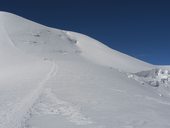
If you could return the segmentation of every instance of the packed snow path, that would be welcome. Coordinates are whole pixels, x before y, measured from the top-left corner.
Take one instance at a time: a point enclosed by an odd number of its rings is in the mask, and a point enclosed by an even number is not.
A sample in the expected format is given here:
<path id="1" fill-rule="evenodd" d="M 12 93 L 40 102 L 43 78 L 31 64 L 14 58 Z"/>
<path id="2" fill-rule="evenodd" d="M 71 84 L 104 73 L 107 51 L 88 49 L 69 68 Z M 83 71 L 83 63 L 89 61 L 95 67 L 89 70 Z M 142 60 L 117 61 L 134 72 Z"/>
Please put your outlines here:
<path id="1" fill-rule="evenodd" d="M 13 85 L 12 84 L 13 88 L 8 89 L 4 87 L 3 90 L 1 87 L 1 102 L 2 106 L 1 104 L 0 114 L 0 127 L 3 128 L 22 128 L 24 125 L 25 120 L 28 118 L 30 113 L 29 113 L 33 105 L 39 97 L 43 90 L 46 82 L 53 76 L 55 75 L 57 71 L 57 67 L 54 61 L 50 70 L 44 78 L 36 85 L 36 83 L 26 83 L 28 78 L 29 79 L 29 81 L 33 81 L 34 76 L 35 77 L 32 73 L 31 75 L 33 76 L 26 76 L 27 78 L 23 77 L 21 78 L 24 79 L 25 79 L 23 84 L 27 84 L 29 86 L 23 86 L 22 84 L 18 86 L 17 85 Z M 12 98 L 14 98 L 12 101 L 14 102 L 10 102 Z M 39 74 L 34 74 L 37 75 L 41 75 Z M 36 68 L 35 71 L 37 71 Z M 39 73 L 41 73 L 40 70 Z M 12 83 L 15 84 L 17 83 Z M 32 84 L 34 85 L 29 85 Z M 26 71 L 25 73 L 27 73 Z M 23 75 L 22 73 L 21 75 Z M 30 93 L 27 93 L 28 92 Z M 3 100 L 5 101 L 2 101 Z"/>

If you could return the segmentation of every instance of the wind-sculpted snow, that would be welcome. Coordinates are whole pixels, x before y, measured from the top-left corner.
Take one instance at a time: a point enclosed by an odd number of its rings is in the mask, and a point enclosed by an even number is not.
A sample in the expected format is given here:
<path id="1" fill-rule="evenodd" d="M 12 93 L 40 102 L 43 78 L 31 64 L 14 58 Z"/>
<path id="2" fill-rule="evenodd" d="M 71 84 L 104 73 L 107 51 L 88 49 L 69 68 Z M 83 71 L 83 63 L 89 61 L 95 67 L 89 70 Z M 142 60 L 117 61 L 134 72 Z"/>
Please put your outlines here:
<path id="1" fill-rule="evenodd" d="M 0 12 L 0 128 L 83 128 L 170 128 L 170 95 L 169 66 L 157 66 L 144 62 L 112 49 L 108 47 L 96 40 L 82 34 L 68 31 L 50 28 L 9 13 L 4 12 Z"/>
<path id="2" fill-rule="evenodd" d="M 143 84 L 146 83 L 152 86 L 157 87 L 161 86 L 162 85 L 168 86 L 168 85 L 170 82 L 170 74 L 169 70 L 165 69 L 160 69 L 156 68 L 158 69 L 147 70 L 149 71 L 143 71 L 135 73 L 131 73 L 127 75 L 129 76 L 127 77 L 132 78 L 138 81 L 143 82 Z"/>

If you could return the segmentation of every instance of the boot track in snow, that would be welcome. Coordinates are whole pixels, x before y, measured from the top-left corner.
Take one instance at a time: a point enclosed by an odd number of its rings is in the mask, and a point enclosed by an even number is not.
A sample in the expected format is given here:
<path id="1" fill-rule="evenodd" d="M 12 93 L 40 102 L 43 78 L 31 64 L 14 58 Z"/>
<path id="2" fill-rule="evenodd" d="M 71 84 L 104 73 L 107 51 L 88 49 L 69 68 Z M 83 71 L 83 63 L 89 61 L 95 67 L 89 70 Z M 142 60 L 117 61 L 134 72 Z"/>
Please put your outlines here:
<path id="1" fill-rule="evenodd" d="M 1 117 L 0 124 L 0 128 L 20 128 L 24 127 L 25 123 L 25 121 L 26 121 L 28 117 L 29 119 L 30 111 L 31 109 L 34 104 L 41 94 L 44 88 L 45 84 L 49 79 L 55 75 L 57 71 L 57 67 L 55 62 L 51 62 L 53 63 L 53 65 L 50 71 L 43 80 L 39 83 L 37 88 L 30 94 L 23 99 L 18 103 L 13 106 L 13 109 L 9 111 L 4 115 L 3 120 Z"/>

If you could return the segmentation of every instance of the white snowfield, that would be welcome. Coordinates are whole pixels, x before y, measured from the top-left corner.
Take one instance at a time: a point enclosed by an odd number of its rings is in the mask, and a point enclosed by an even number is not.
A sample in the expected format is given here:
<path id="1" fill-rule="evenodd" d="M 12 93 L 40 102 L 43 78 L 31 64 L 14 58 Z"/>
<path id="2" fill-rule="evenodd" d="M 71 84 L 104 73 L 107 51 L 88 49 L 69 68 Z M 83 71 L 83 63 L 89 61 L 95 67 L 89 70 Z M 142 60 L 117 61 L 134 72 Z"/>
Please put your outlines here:
<path id="1" fill-rule="evenodd" d="M 149 64 L 109 48 L 103 44 L 85 35 L 73 32 L 50 28 L 33 22 L 10 13 L 4 12 L 0 12 L 0 128 L 170 128 L 170 70 L 169 66 L 157 66 Z"/>

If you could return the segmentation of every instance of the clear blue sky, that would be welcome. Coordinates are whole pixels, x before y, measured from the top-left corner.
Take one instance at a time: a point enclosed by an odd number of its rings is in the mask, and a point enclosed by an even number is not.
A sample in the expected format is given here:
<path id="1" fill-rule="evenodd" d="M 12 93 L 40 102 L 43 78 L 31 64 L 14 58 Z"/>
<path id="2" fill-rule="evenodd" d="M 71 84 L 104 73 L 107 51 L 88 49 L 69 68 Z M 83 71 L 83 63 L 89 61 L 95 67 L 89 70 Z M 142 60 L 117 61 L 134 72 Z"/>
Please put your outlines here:
<path id="1" fill-rule="evenodd" d="M 130 55 L 153 64 L 170 64 L 170 4 L 169 0 L 133 0 L 114 0 L 110 1 L 106 0 L 55 0 L 21 0 L 0 0 L 0 11 L 7 11 L 16 14 L 45 25 L 57 28 L 79 32 L 90 36 L 104 43 L 112 48 Z"/>

